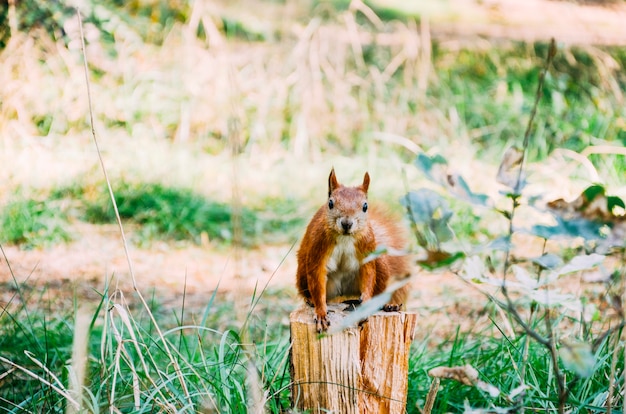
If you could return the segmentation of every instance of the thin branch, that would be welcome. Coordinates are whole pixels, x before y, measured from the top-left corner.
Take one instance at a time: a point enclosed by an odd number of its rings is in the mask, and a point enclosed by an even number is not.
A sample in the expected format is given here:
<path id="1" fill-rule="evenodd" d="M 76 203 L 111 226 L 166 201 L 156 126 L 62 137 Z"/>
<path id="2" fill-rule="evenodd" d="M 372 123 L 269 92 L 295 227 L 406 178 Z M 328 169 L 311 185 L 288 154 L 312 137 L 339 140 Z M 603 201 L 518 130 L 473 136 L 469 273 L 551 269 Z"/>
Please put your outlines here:
<path id="1" fill-rule="evenodd" d="M 508 233 L 511 238 L 514 231 L 513 223 L 516 209 L 519 205 L 519 199 L 521 192 L 523 178 L 523 174 L 529 143 L 530 135 L 536 114 L 539 102 L 542 96 L 545 76 L 551 65 L 556 52 L 556 47 L 554 37 L 551 41 L 547 58 L 544 67 L 540 73 L 534 102 L 525 132 L 523 140 L 522 150 L 522 154 L 513 195 L 512 200 L 512 206 L 509 218 L 509 228 Z M 510 249 L 506 249 L 503 276 L 505 282 L 510 265 Z M 506 282 L 501 289 L 506 296 Z"/>
<path id="2" fill-rule="evenodd" d="M 511 248 L 506 248 L 503 270 L 503 280 L 501 291 L 506 301 L 506 310 L 513 317 L 529 336 L 548 349 L 555 374 L 558 390 L 558 410 L 559 414 L 563 414 L 569 393 L 563 372 L 561 370 L 558 363 L 558 352 L 556 348 L 556 341 L 552 327 L 552 320 L 550 316 L 550 309 L 546 309 L 546 327 L 548 334 L 547 338 L 542 336 L 523 321 L 521 316 L 515 307 L 513 302 L 509 295 L 506 284 L 506 280 L 510 265 Z M 547 57 L 543 68 L 540 73 L 534 102 L 524 135 L 522 147 L 522 152 L 513 193 L 511 197 L 512 199 L 512 204 L 509 216 L 509 227 L 508 234 L 511 239 L 514 233 L 514 228 L 513 224 L 516 210 L 519 205 L 519 199 L 521 195 L 524 168 L 529 145 L 530 135 L 534 122 L 539 102 L 542 96 L 543 88 L 545 77 L 551 65 L 556 52 L 555 40 L 551 39 Z"/>

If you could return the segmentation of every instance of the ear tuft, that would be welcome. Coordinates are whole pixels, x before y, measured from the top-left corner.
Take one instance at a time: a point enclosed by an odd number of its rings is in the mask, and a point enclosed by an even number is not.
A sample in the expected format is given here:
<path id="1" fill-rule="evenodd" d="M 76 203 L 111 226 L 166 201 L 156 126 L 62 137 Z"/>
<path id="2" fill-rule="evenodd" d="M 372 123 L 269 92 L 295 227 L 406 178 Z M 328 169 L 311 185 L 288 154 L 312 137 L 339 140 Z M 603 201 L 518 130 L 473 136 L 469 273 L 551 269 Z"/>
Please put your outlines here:
<path id="1" fill-rule="evenodd" d="M 330 198 L 331 193 L 337 188 L 340 186 L 335 174 L 334 167 L 331 170 L 328 181 L 328 195 Z"/>
<path id="2" fill-rule="evenodd" d="M 363 191 L 367 193 L 369 187 L 370 181 L 370 177 L 367 171 L 364 176 L 362 187 Z"/>

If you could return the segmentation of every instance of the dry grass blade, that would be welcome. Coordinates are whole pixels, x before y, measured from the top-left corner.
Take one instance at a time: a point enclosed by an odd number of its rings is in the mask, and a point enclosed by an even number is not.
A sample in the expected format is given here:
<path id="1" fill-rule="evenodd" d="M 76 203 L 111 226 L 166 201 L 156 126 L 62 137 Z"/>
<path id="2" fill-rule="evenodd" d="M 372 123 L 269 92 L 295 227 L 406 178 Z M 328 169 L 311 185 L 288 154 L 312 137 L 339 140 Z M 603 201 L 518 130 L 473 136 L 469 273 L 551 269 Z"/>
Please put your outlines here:
<path id="1" fill-rule="evenodd" d="M 248 388 L 247 386 L 248 393 L 247 397 L 248 413 L 255 414 L 262 414 L 266 411 L 264 409 L 267 399 L 259 373 L 253 361 L 250 359 L 247 364 L 247 376 Z"/>
<path id="2" fill-rule="evenodd" d="M 25 354 L 40 367 L 45 370 L 47 374 L 54 378 L 59 385 L 54 384 L 30 370 L 17 364 L 12 361 L 0 356 L 0 362 L 7 364 L 14 368 L 23 372 L 27 375 L 37 380 L 55 390 L 58 394 L 62 396 L 72 405 L 78 410 L 79 404 L 70 394 L 67 390 L 64 389 L 62 384 L 56 376 L 45 367 L 45 366 L 35 359 L 32 356 L 27 350 Z"/>
<path id="3" fill-rule="evenodd" d="M 71 387 L 70 394 L 80 403 L 79 408 L 69 404 L 66 409 L 66 413 L 71 414 L 81 412 L 82 406 L 81 402 L 82 400 L 81 396 L 84 383 L 87 358 L 89 325 L 91 320 L 91 316 L 87 309 L 80 307 L 76 314 L 75 322 L 71 364 L 69 368 L 69 374 Z"/>
<path id="4" fill-rule="evenodd" d="M 452 379 L 465 385 L 473 386 L 477 382 L 478 378 L 478 371 L 470 365 L 464 365 L 466 366 L 446 367 L 438 367 L 431 369 L 428 373 L 429 376 L 437 378 L 441 378 Z"/>
<path id="5" fill-rule="evenodd" d="M 89 73 L 82 19 L 79 10 L 76 8 L 76 14 L 79 24 L 81 39 L 81 44 L 83 55 L 84 71 L 87 91 L 91 131 L 93 140 L 98 156 L 115 214 L 116 219 L 119 229 L 132 281 L 133 288 L 147 312 L 157 332 L 165 351 L 168 356 L 177 375 L 182 389 L 186 398 L 190 401 L 190 395 L 185 380 L 178 363 L 170 350 L 168 342 L 166 341 L 156 320 L 147 303 L 138 288 L 131 258 L 122 222 L 120 217 L 111 183 L 108 176 L 106 167 L 98 143 L 95 127 L 93 113 L 93 107 L 90 86 Z"/>

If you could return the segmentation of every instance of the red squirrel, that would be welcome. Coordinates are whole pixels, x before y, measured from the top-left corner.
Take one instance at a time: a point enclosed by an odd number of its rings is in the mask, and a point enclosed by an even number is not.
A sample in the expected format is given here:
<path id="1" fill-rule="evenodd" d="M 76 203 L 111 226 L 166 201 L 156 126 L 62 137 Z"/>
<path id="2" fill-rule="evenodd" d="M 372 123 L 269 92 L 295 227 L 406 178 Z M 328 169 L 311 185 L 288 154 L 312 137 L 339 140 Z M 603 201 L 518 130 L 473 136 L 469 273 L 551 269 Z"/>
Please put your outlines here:
<path id="1" fill-rule="evenodd" d="M 404 255 L 392 255 L 384 254 L 373 260 L 363 264 L 363 260 L 379 246 L 384 246 L 397 251 L 403 251 L 406 246 L 403 229 L 398 222 L 382 211 L 368 205 L 367 194 L 370 182 L 370 176 L 366 171 L 362 184 L 354 187 L 340 185 L 332 168 L 328 181 L 328 202 L 319 208 L 308 225 L 297 254 L 297 269 L 296 280 L 299 293 L 309 305 L 314 306 L 316 327 L 319 333 L 326 331 L 330 324 L 327 313 L 327 302 L 337 298 L 349 296 L 359 298 L 359 302 L 363 302 L 384 291 L 390 280 L 407 277 L 409 273 L 408 257 Z M 406 285 L 394 292 L 391 302 L 382 308 L 387 311 L 400 310 L 407 299 L 409 286 Z"/>

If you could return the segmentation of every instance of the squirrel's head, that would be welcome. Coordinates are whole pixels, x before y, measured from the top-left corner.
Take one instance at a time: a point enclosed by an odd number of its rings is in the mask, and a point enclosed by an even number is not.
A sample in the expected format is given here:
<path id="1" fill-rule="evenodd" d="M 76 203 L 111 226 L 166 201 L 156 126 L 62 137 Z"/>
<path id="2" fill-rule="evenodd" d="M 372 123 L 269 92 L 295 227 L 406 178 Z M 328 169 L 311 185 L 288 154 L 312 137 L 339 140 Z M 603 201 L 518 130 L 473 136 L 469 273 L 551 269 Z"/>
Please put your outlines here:
<path id="1" fill-rule="evenodd" d="M 355 235 L 366 227 L 368 206 L 367 199 L 367 193 L 370 181 L 369 175 L 366 171 L 362 184 L 355 187 L 349 187 L 341 185 L 338 181 L 333 168 L 331 171 L 328 182 L 328 202 L 326 207 L 328 224 L 331 229 L 342 235 Z"/>

